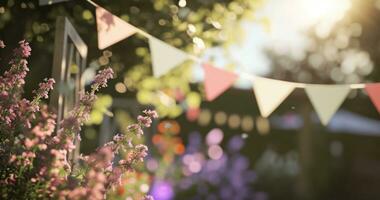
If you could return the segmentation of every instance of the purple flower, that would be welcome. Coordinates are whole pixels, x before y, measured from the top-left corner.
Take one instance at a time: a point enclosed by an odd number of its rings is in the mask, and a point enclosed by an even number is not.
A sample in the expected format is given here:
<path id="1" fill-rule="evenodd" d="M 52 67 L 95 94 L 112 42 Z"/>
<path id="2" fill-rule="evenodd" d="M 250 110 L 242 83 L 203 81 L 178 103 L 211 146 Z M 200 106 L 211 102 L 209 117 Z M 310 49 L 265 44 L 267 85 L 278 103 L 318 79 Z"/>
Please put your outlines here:
<path id="1" fill-rule="evenodd" d="M 153 196 L 149 195 L 145 195 L 147 196 L 144 196 L 143 200 L 154 200 Z"/>

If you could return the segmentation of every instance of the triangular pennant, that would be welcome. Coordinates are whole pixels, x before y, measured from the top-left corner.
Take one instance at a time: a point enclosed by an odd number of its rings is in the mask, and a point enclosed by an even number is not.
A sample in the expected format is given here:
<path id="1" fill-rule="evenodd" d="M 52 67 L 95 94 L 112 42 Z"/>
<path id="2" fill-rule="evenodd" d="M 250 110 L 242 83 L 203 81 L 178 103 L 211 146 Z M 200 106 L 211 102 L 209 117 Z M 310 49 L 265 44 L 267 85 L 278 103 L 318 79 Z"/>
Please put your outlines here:
<path id="1" fill-rule="evenodd" d="M 98 37 L 98 48 L 100 49 L 104 49 L 130 36 L 136 33 L 137 32 L 137 28 L 109 12 L 103 8 L 97 6 L 96 11 L 96 17 Z"/>
<path id="2" fill-rule="evenodd" d="M 365 89 L 369 96 L 372 102 L 375 106 L 378 112 L 380 113 L 380 83 L 375 83 L 371 84 L 367 84 L 365 85 Z"/>
<path id="3" fill-rule="evenodd" d="M 350 91 L 349 85 L 307 85 L 305 89 L 307 94 L 323 125 L 327 125 L 332 117 L 339 108 L 344 101 Z"/>
<path id="4" fill-rule="evenodd" d="M 265 78 L 255 77 L 253 84 L 255 95 L 261 115 L 264 117 L 268 117 L 289 95 L 295 88 L 294 84 L 289 82 L 281 81 L 270 79 Z"/>
<path id="5" fill-rule="evenodd" d="M 203 66 L 205 74 L 205 79 L 204 83 L 205 87 L 206 98 L 208 101 L 212 101 L 221 94 L 232 86 L 237 79 L 238 77 L 236 74 L 222 69 L 216 68 L 208 64 L 203 64 Z"/>
<path id="6" fill-rule="evenodd" d="M 149 37 L 149 45 L 151 53 L 153 72 L 153 73 L 155 77 L 159 77 L 167 73 L 172 69 L 174 68 L 188 59 L 189 59 L 189 55 L 183 51 L 176 48 L 158 39 L 153 37 Z"/>

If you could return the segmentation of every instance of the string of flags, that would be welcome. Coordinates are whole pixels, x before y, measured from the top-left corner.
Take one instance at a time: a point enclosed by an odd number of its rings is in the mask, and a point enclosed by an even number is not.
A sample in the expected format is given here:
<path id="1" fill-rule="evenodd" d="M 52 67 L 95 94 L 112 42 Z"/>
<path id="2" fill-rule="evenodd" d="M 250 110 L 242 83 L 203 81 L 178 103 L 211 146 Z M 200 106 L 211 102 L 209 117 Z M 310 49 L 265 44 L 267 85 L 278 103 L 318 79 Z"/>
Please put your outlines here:
<path id="1" fill-rule="evenodd" d="M 238 74 L 211 65 L 211 64 L 204 62 L 198 58 L 168 44 L 119 18 L 90 0 L 86 0 L 96 7 L 96 18 L 98 37 L 98 49 L 104 49 L 125 39 L 137 33 L 147 37 L 149 41 L 149 47 L 151 52 L 153 75 L 156 77 L 160 77 L 187 60 L 192 60 L 202 63 L 202 67 L 204 71 L 204 83 L 206 98 L 207 101 L 213 101 L 224 92 L 233 86 L 234 82 L 239 78 Z M 344 101 L 349 93 L 351 89 L 364 89 L 367 93 L 379 113 L 380 113 L 380 83 L 360 84 L 327 85 L 319 84 L 307 84 L 276 80 L 243 73 L 252 79 L 252 83 L 259 110 L 263 117 L 269 117 L 272 112 L 297 88 L 302 88 L 304 89 L 323 125 L 327 125 Z"/>

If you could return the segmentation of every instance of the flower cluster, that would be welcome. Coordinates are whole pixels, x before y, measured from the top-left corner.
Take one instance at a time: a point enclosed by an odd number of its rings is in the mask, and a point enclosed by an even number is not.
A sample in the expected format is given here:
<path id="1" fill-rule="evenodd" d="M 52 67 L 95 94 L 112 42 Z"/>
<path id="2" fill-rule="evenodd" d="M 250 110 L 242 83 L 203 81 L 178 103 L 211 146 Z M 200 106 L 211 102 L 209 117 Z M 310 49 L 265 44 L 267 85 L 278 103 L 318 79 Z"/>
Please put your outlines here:
<path id="1" fill-rule="evenodd" d="M 96 90 L 101 87 L 106 87 L 107 85 L 107 80 L 113 78 L 113 72 L 111 68 L 107 68 L 107 69 L 102 70 L 95 76 L 94 85 L 93 83 L 92 88 Z"/>
<path id="2" fill-rule="evenodd" d="M 29 43 L 24 40 L 23 40 L 19 42 L 20 47 L 14 50 L 14 53 L 18 56 L 24 58 L 28 58 L 31 54 L 31 46 L 30 48 Z"/>
<path id="3" fill-rule="evenodd" d="M 112 141 L 99 148 L 93 153 L 87 156 L 83 156 L 77 161 L 73 160 L 70 155 L 75 148 L 76 139 L 80 141 L 80 134 L 81 126 L 87 121 L 96 97 L 95 92 L 107 85 L 107 81 L 114 76 L 111 67 L 100 71 L 91 87 L 91 91 L 81 93 L 79 103 L 67 115 L 62 121 L 56 124 L 56 116 L 49 112 L 48 106 L 42 104 L 40 100 L 48 98 L 49 91 L 53 89 L 54 79 L 48 79 L 39 84 L 39 88 L 34 91 L 35 96 L 32 101 L 22 98 L 23 87 L 25 83 L 24 78 L 29 70 L 25 59 L 31 55 L 31 49 L 27 41 L 21 41 L 18 48 L 14 49 L 14 57 L 9 63 L 11 68 L 0 77 L 0 199 L 89 199 L 93 200 L 104 199 L 109 191 L 120 182 L 120 178 L 125 172 L 133 170 L 135 164 L 141 162 L 149 150 L 145 145 L 139 144 L 133 145 L 130 138 L 125 135 L 116 135 Z M 141 135 L 144 127 L 149 127 L 152 119 L 158 117 L 155 111 L 147 110 L 137 124 L 132 125 L 130 131 L 134 134 Z M 127 155 L 125 159 L 115 162 L 116 156 L 124 151 L 123 155 Z M 0 40 L 0 48 L 4 48 L 5 44 Z M 143 199 L 152 199 L 147 196 Z"/>
<path id="4" fill-rule="evenodd" d="M 121 183 L 121 178 L 124 173 L 134 170 L 134 165 L 143 161 L 143 159 L 148 155 L 148 147 L 142 144 L 133 145 L 130 138 L 125 135 L 118 134 L 114 136 L 113 140 L 105 144 L 96 150 L 96 152 L 88 156 L 82 156 L 81 159 L 84 163 L 84 166 L 89 169 L 84 173 L 86 178 L 81 186 L 71 189 L 62 190 L 59 196 L 63 199 L 67 198 L 70 199 L 102 199 L 106 194 L 108 190 Z M 126 155 L 126 159 L 121 159 L 116 163 L 112 163 L 117 155 Z M 146 125 L 138 123 L 129 126 L 134 126 L 141 131 Z M 146 199 L 151 199 L 150 195 L 143 198 Z M 155 115 L 156 119 L 159 115 Z M 137 133 L 132 130 L 132 133 Z M 150 116 L 143 116 L 146 117 Z"/>

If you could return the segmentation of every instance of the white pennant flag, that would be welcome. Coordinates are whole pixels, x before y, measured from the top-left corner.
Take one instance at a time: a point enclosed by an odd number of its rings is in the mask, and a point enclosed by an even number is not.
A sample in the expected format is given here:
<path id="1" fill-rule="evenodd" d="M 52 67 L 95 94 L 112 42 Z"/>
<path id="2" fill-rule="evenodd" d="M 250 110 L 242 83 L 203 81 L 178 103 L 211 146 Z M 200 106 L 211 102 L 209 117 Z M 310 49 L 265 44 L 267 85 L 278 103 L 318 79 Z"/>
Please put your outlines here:
<path id="1" fill-rule="evenodd" d="M 332 117 L 339 108 L 344 101 L 350 91 L 350 87 L 347 85 L 307 85 L 305 89 L 307 94 L 323 125 L 327 125 Z"/>
<path id="2" fill-rule="evenodd" d="M 270 79 L 265 78 L 255 77 L 253 83 L 253 87 L 260 112 L 263 117 L 268 117 L 289 95 L 295 88 L 294 84 L 289 82 Z"/>
<path id="3" fill-rule="evenodd" d="M 159 77 L 169 72 L 170 70 L 174 68 L 188 59 L 189 59 L 189 55 L 183 51 L 180 50 L 174 47 L 169 45 L 162 41 L 158 39 L 153 37 L 149 37 L 149 43 L 151 54 L 152 61 L 153 73 L 155 77 Z"/>

